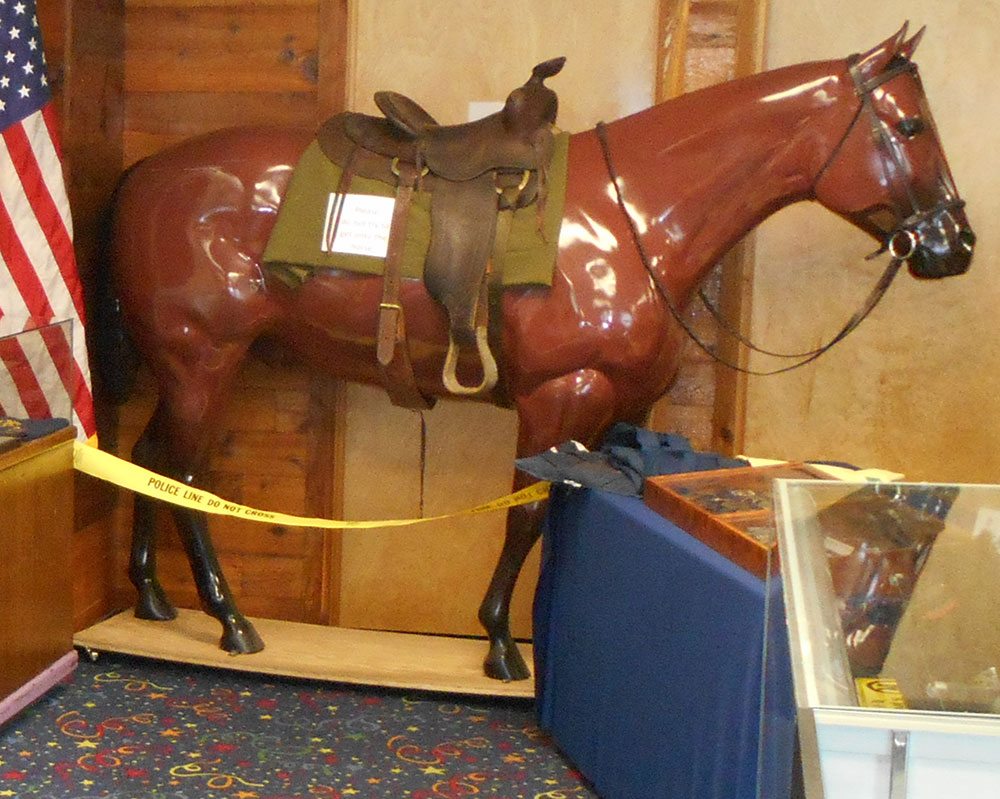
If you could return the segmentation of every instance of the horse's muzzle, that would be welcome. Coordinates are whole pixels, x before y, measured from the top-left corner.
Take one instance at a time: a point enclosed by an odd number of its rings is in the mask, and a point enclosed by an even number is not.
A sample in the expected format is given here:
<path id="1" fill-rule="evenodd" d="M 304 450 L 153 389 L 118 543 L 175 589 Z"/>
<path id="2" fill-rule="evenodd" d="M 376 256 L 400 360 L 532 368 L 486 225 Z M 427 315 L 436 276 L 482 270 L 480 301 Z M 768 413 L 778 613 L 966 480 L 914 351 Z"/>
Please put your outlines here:
<path id="1" fill-rule="evenodd" d="M 968 270 L 975 247 L 976 237 L 966 220 L 960 205 L 940 208 L 911 220 L 891 236 L 888 242 L 890 253 L 906 260 L 910 273 L 916 278 L 939 278 L 963 274 Z"/>

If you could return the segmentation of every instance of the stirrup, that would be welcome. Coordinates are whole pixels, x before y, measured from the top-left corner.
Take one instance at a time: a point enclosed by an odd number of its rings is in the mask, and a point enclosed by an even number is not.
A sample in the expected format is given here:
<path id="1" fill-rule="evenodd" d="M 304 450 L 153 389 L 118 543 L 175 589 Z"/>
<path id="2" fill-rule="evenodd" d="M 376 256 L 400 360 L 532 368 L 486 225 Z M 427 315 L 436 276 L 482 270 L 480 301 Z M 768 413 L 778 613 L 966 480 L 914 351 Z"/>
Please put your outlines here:
<path id="1" fill-rule="evenodd" d="M 498 379 L 497 365 L 488 346 L 488 332 L 486 326 L 478 326 L 476 330 L 476 343 L 483 372 L 483 379 L 478 386 L 466 386 L 460 383 L 456 374 L 459 347 L 455 343 L 454 337 L 449 331 L 449 347 L 443 369 L 442 380 L 445 387 L 450 393 L 457 395 L 474 395 L 487 392 L 494 387 Z"/>

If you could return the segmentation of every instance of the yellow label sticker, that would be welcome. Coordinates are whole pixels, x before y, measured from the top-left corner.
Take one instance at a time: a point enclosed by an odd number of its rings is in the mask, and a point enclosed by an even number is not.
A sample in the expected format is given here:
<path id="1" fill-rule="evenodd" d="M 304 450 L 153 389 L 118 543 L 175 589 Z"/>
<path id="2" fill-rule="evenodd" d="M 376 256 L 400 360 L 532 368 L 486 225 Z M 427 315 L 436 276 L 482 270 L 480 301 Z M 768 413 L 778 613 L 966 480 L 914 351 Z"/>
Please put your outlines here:
<path id="1" fill-rule="evenodd" d="M 77 471 L 144 495 L 183 507 L 214 514 L 289 526 L 331 529 L 368 529 L 407 526 L 454 517 L 487 513 L 543 500 L 548 497 L 550 486 L 548 482 L 535 483 L 517 492 L 465 510 L 423 518 L 382 520 L 351 521 L 299 516 L 257 509 L 227 501 L 211 493 L 158 474 L 78 441 L 74 445 L 74 466 Z"/>
<path id="2" fill-rule="evenodd" d="M 887 709 L 906 709 L 905 699 L 898 687 L 898 682 L 894 678 L 878 677 L 856 678 L 855 682 L 859 705 L 863 707 Z"/>

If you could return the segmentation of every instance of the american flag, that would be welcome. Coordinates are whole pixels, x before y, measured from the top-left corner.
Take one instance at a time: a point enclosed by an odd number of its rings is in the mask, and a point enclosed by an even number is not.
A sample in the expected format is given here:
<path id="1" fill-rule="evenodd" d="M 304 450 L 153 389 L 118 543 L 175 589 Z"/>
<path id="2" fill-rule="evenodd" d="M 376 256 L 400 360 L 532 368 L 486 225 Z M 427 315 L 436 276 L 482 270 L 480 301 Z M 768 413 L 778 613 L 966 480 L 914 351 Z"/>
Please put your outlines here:
<path id="1" fill-rule="evenodd" d="M 39 419 L 70 414 L 81 438 L 90 438 L 95 432 L 92 394 L 83 325 L 85 318 L 82 293 L 72 242 L 72 222 L 62 173 L 60 148 L 34 0 L 0 0 L 0 261 L 0 401 L 0 416 Z M 38 332 L 16 338 L 10 335 L 31 329 Z"/>

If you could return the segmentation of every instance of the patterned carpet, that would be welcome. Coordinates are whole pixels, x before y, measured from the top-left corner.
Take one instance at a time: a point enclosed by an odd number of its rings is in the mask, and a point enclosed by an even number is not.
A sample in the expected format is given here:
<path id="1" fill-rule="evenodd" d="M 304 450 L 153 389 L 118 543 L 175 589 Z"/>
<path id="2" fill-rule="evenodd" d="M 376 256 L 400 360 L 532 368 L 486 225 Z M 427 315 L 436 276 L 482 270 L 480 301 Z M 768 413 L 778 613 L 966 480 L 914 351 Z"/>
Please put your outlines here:
<path id="1" fill-rule="evenodd" d="M 452 697 L 314 683 L 105 655 L 97 663 L 81 662 L 72 683 L 59 687 L 0 730 L 0 797 L 36 797 L 40 799 L 145 799 L 152 796 L 180 799 L 455 799 L 476 796 L 498 799 L 592 799 L 596 795 L 535 726 L 533 705 L 526 701 Z"/>

